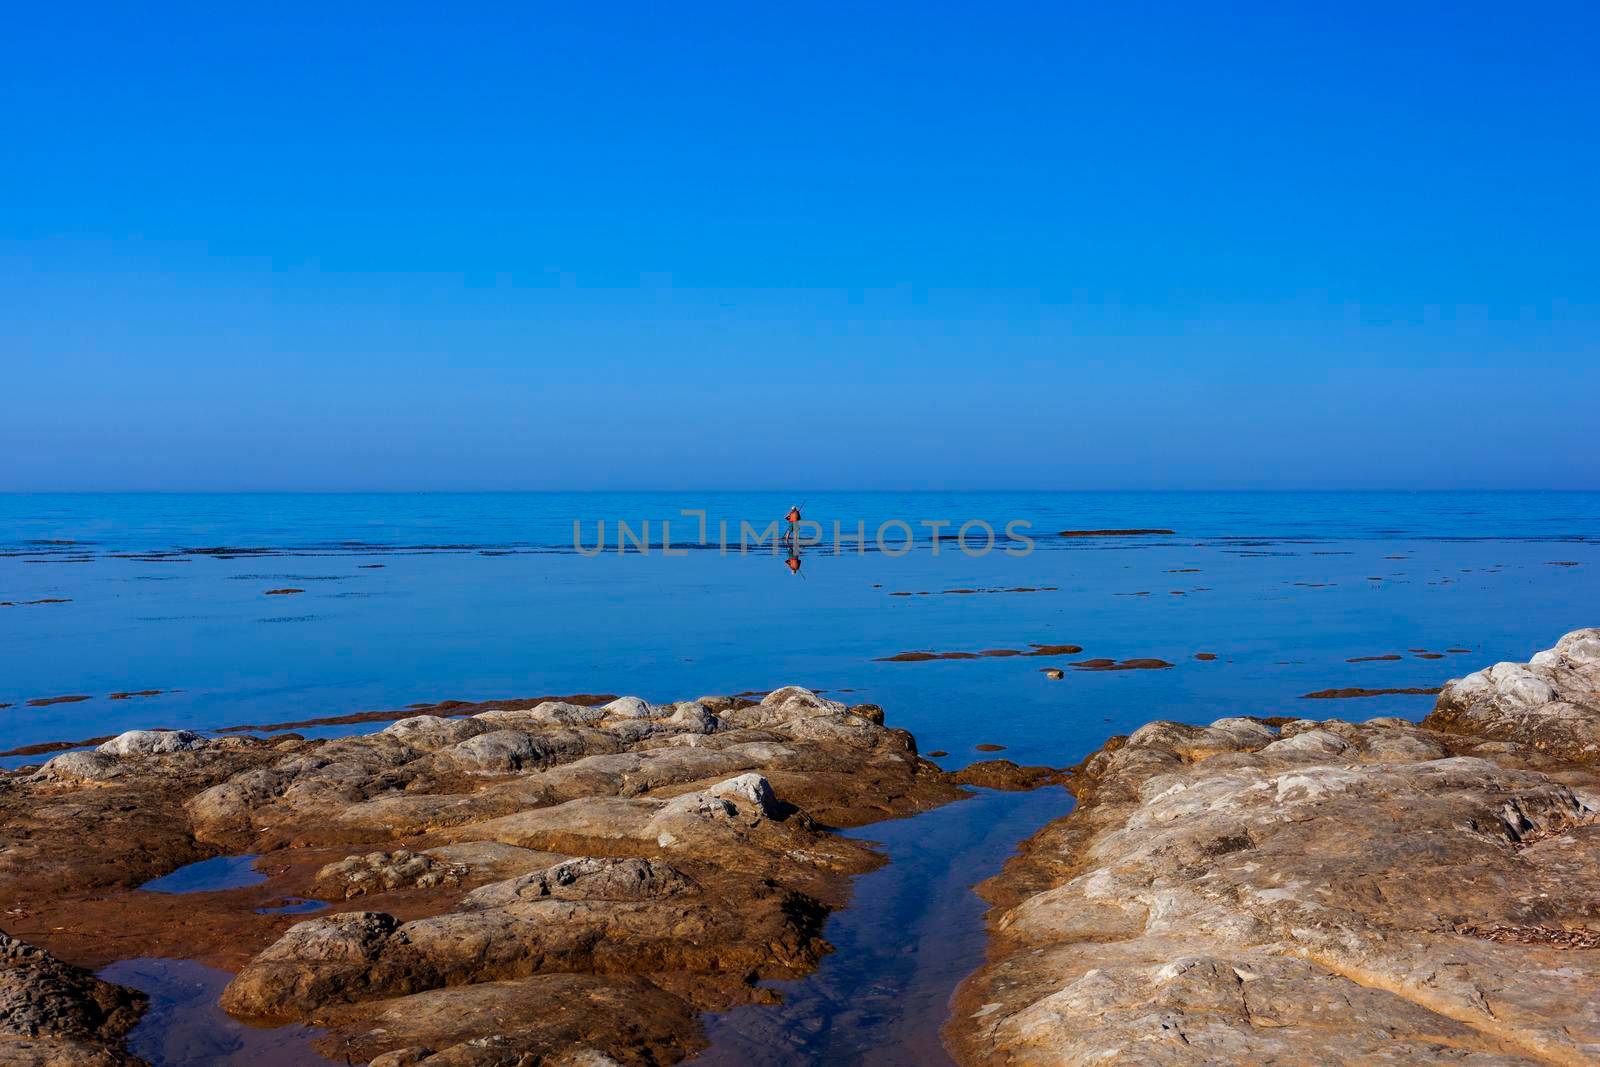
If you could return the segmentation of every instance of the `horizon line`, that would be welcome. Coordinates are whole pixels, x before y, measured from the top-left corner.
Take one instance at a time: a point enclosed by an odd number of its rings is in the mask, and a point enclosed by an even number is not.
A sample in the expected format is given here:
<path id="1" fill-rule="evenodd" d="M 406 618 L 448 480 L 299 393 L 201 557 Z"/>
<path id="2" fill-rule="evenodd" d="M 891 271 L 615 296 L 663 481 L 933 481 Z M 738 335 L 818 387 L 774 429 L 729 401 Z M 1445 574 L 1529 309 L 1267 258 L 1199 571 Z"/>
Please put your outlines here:
<path id="1" fill-rule="evenodd" d="M 1600 487 L 1326 487 L 1304 486 L 1286 487 L 1064 488 L 1000 487 L 968 488 L 847 488 L 804 486 L 752 488 L 632 488 L 458 489 L 286 488 L 192 489 L 0 489 L 0 496 L 93 496 L 126 495 L 169 496 L 196 495 L 227 496 L 237 495 L 388 496 L 437 495 L 441 496 L 654 494 L 671 495 L 709 494 L 945 494 L 1020 493 L 1067 495 L 1082 494 L 1273 494 L 1318 493 L 1363 494 L 1548 493 L 1600 494 Z"/>

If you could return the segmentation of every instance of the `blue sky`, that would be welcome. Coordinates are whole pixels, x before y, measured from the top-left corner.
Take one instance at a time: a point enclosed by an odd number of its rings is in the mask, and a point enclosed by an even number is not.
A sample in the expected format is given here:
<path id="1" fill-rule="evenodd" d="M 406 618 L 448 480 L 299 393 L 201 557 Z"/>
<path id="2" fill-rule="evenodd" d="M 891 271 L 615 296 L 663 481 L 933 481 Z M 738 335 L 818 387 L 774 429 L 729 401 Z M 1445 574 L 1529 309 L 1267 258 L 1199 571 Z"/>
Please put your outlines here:
<path id="1" fill-rule="evenodd" d="M 22 5 L 0 36 L 0 355 L 7 389 L 0 435 L 0 489 L 1079 488 L 1600 488 L 1599 64 L 1600 8 L 1584 4 L 1254 4 L 506 5 L 506 10 L 286 3 L 247 11 L 236 5 Z"/>

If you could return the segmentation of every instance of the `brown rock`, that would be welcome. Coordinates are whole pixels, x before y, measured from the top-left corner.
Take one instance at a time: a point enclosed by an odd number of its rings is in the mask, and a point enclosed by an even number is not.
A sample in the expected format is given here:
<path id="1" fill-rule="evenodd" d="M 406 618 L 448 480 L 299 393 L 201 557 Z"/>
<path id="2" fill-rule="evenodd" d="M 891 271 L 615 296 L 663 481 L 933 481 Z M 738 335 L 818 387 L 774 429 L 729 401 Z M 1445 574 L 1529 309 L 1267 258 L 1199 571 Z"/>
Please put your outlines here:
<path id="1" fill-rule="evenodd" d="M 1173 664 L 1163 660 L 1150 658 L 1139 658 L 1120 661 L 1100 658 L 1075 662 L 1069 665 L 1079 671 L 1113 671 L 1167 669 L 1173 667 Z"/>
<path id="2" fill-rule="evenodd" d="M 1080 646 L 1068 644 L 1045 644 L 1033 643 L 1025 650 L 1002 648 L 988 649 L 975 652 L 963 651 L 949 651 L 941 652 L 922 650 L 904 652 L 889 656 L 876 658 L 874 662 L 921 662 L 937 660 L 972 660 L 984 658 L 1001 658 L 1018 656 L 1039 657 L 1076 654 L 1083 650 Z"/>
<path id="3" fill-rule="evenodd" d="M 539 696 L 505 700 L 475 702 L 448 700 L 432 704 L 418 704 L 402 709 L 379 710 L 280 722 L 241 724 L 220 728 L 218 733 L 291 730 L 326 725 L 345 725 L 369 722 L 392 721 L 424 715 L 447 717 L 468 716 L 491 710 L 533 706 L 548 701 L 585 705 L 600 705 L 616 699 L 616 694 L 576 694 L 564 696 Z"/>
<path id="4" fill-rule="evenodd" d="M 1007 759 L 991 759 L 973 762 L 953 775 L 953 780 L 961 784 L 1008 791 L 1024 791 L 1063 781 L 1063 772 L 1046 766 L 1020 766 Z"/>
<path id="5" fill-rule="evenodd" d="M 715 698 L 661 705 L 620 697 L 601 706 L 557 700 L 486 707 L 452 718 L 429 706 L 368 735 L 334 739 L 207 739 L 157 731 L 130 731 L 93 752 L 67 752 L 34 773 L 0 774 L 0 913 L 18 915 L 29 936 L 83 964 L 142 954 L 199 959 L 237 971 L 222 1003 L 245 1018 L 307 1022 L 323 1029 L 318 1046 L 337 1057 L 393 1063 L 633 1063 L 674 1061 L 699 1044 L 697 1015 L 764 999 L 757 979 L 801 977 L 828 951 L 820 933 L 828 911 L 848 898 L 848 878 L 880 863 L 870 845 L 826 830 L 910 814 L 964 795 L 956 781 L 919 756 L 910 734 L 886 727 L 876 704 L 846 705 L 788 686 L 759 699 Z M 175 896 L 138 890 L 145 880 L 218 853 L 250 853 L 267 881 L 247 888 Z M 310 897 L 333 903 L 309 921 L 255 911 L 264 901 Z"/>
<path id="6" fill-rule="evenodd" d="M 392 852 L 375 852 L 326 865 L 317 872 L 313 891 L 318 898 L 345 899 L 404 887 L 423 888 L 446 885 L 459 885 L 469 869 L 466 865 L 447 862 L 426 853 L 414 853 L 403 849 Z"/>
<path id="7" fill-rule="evenodd" d="M 542 974 L 527 977 L 436 989 L 360 1005 L 359 1009 L 329 1010 L 327 1020 L 347 1035 L 337 1051 L 357 1064 L 370 1061 L 373 1067 L 490 1065 L 526 1063 L 527 1049 L 554 1049 L 566 1051 L 532 1061 L 558 1067 L 618 1067 L 622 1064 L 667 1064 L 702 1046 L 693 1003 L 644 978 L 620 975 Z"/>
<path id="8" fill-rule="evenodd" d="M 123 1038 L 143 1013 L 147 999 L 141 993 L 99 980 L 85 970 L 64 963 L 45 951 L 0 932 L 0 1063 L 44 1067 L 108 1067 L 141 1063 L 123 1047 Z"/>
<path id="9" fill-rule="evenodd" d="M 1348 699 L 1390 695 L 1436 695 L 1441 691 L 1439 687 L 1366 688 L 1356 687 L 1346 687 L 1321 690 L 1301 695 L 1301 699 Z"/>

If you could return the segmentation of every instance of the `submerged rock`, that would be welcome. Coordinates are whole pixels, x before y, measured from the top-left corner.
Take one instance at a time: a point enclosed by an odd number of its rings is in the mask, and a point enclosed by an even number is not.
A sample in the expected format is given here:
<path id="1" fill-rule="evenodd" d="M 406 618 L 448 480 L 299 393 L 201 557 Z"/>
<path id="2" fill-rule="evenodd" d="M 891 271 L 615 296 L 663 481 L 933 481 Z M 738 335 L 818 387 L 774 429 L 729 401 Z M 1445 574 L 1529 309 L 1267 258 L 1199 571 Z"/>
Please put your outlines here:
<path id="1" fill-rule="evenodd" d="M 1590 747 L 1600 720 L 1596 694 L 1597 631 L 1580 631 L 1526 665 L 1501 664 L 1446 686 L 1427 728 L 1386 717 L 1365 723 L 1223 719 L 1206 728 L 1159 722 L 1112 742 L 1085 762 L 1074 780 L 1078 808 L 1037 835 L 983 892 L 993 902 L 991 962 L 961 987 L 946 1035 L 959 1061 L 970 1064 L 1431 1063 L 1600 1063 L 1600 956 L 1584 947 L 1600 940 L 1600 783 Z"/>

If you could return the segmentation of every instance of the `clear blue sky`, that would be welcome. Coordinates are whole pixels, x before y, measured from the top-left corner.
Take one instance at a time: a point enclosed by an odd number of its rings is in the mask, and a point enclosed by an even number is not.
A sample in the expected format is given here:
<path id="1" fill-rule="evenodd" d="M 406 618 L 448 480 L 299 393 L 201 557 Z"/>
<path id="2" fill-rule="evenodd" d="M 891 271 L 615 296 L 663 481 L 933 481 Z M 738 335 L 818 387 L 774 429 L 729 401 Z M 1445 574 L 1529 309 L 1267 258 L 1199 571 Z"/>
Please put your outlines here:
<path id="1" fill-rule="evenodd" d="M 635 5 L 384 4 L 17 4 L 0 35 L 0 489 L 994 488 L 1600 487 L 1600 8 L 1590 3 Z"/>

